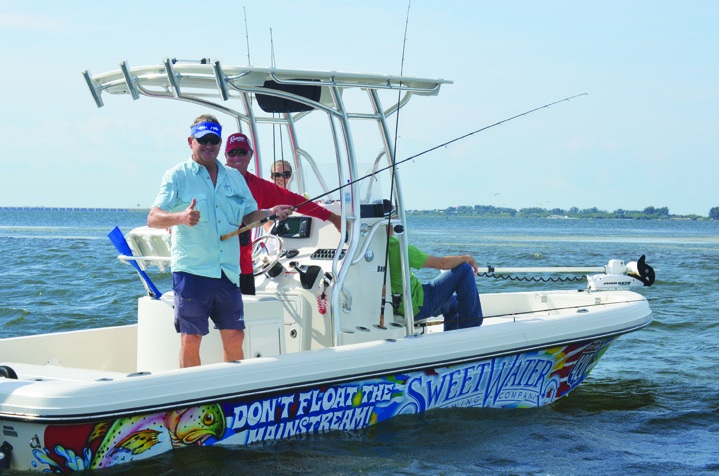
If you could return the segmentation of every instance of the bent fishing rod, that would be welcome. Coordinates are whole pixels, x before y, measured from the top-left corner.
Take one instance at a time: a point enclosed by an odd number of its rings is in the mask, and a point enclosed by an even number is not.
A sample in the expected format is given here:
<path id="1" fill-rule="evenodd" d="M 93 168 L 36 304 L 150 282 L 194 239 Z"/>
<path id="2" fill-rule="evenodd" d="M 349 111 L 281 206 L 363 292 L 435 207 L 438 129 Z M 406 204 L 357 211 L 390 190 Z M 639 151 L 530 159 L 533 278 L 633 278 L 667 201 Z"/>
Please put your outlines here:
<path id="1" fill-rule="evenodd" d="M 361 177 L 348 182 L 318 196 L 311 198 L 293 207 L 293 211 L 311 202 L 313 202 L 353 184 L 374 176 L 379 173 L 393 168 L 401 164 L 419 157 L 431 152 L 489 129 L 511 121 L 518 118 L 525 116 L 542 109 L 548 108 L 559 103 L 571 100 L 578 97 L 587 95 L 589 94 L 585 92 L 546 104 L 510 117 L 455 138 L 397 162 Z M 221 236 L 221 240 L 223 241 L 247 231 L 258 227 L 270 220 L 274 220 L 278 217 L 274 214 L 270 216 L 242 227 L 232 232 Z"/>

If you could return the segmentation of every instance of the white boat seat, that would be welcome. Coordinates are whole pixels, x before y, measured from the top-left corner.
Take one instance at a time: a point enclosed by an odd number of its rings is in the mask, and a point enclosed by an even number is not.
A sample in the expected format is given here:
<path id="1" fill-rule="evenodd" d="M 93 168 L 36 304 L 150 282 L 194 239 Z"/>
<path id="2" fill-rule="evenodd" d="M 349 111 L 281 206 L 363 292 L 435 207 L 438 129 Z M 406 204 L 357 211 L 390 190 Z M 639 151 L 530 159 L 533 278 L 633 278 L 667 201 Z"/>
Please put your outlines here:
<path id="1" fill-rule="evenodd" d="M 171 251 L 170 234 L 164 229 L 152 228 L 146 226 L 133 229 L 124 236 L 141 269 L 144 271 L 150 266 L 156 266 L 162 272 L 169 272 Z"/>

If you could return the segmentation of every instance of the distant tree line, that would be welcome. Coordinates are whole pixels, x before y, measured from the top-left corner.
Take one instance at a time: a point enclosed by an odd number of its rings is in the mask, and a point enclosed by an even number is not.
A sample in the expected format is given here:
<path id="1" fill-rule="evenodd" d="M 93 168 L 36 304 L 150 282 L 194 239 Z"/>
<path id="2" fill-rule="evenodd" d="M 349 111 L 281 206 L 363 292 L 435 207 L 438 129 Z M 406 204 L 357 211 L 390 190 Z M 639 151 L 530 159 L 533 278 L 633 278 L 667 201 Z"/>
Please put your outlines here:
<path id="1" fill-rule="evenodd" d="M 670 214 L 668 207 L 647 207 L 642 210 L 629 210 L 619 209 L 609 212 L 595 208 L 581 209 L 574 207 L 567 210 L 558 208 L 548 209 L 537 207 L 517 209 L 487 205 L 475 205 L 471 206 L 459 206 L 442 209 L 426 210 L 408 210 L 409 214 L 426 215 L 436 214 L 491 217 L 544 218 L 583 218 L 606 219 L 681 219 L 702 220 L 708 218 L 694 214 L 686 215 L 674 215 Z M 719 220 L 719 207 L 714 207 L 709 210 L 708 219 Z"/>

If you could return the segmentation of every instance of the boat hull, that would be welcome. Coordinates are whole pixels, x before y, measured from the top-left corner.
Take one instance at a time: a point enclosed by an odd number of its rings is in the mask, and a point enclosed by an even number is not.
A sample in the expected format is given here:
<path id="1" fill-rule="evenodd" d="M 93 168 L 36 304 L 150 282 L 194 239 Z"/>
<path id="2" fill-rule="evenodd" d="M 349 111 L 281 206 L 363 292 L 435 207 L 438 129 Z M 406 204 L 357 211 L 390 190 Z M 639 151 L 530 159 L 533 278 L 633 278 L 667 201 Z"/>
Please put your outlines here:
<path id="1" fill-rule="evenodd" d="M 136 326 L 123 326 L 4 339 L 0 340 L 0 365 L 9 376 L 0 379 L 0 420 L 5 464 L 13 469 L 60 472 L 102 468 L 151 457 L 186 446 L 245 445 L 337 430 L 359 430 L 397 416 L 453 407 L 518 408 L 545 406 L 568 394 L 582 382 L 617 337 L 649 325 L 653 314 L 645 298 L 630 291 L 604 292 L 552 291 L 480 295 L 486 312 L 483 326 L 446 332 L 426 332 L 319 349 L 250 358 L 241 361 L 208 363 L 195 368 L 167 368 L 163 359 L 135 358 L 140 346 L 159 356 L 177 355 L 168 344 L 177 340 L 171 335 L 172 308 L 156 300 L 140 299 L 141 318 Z M 93 349 L 106 357 L 94 359 L 76 349 Z M 209 348 L 220 347 L 208 337 Z M 379 326 L 376 333 L 392 332 Z"/>
<path id="2" fill-rule="evenodd" d="M 106 467 L 155 456 L 168 451 L 190 445 L 244 445 L 336 430 L 358 430 L 387 420 L 398 415 L 419 413 L 434 409 L 456 407 L 519 408 L 545 406 L 564 396 L 581 383 L 617 336 L 606 336 L 593 339 L 492 357 L 479 358 L 443 365 L 421 366 L 342 382 L 337 379 L 320 380 L 314 383 L 260 391 L 244 396 L 220 398 L 184 407 L 146 412 L 135 410 L 128 414 L 109 419 L 90 415 L 66 415 L 62 420 L 38 416 L 3 421 L 4 431 L 19 435 L 14 440 L 26 443 L 15 445 L 11 467 L 22 470 L 71 471 Z"/>

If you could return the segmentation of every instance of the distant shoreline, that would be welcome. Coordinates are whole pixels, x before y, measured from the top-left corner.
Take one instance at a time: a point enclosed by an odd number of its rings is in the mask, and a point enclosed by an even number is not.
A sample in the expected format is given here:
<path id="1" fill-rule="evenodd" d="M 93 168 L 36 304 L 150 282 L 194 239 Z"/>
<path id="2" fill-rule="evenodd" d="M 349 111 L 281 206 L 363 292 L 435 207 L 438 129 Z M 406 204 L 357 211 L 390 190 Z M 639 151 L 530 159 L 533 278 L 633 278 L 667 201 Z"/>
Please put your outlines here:
<path id="1" fill-rule="evenodd" d="M 1 206 L 0 210 L 12 210 L 16 211 L 23 210 L 36 210 L 59 211 L 72 211 L 95 212 L 142 212 L 147 213 L 150 209 L 142 208 L 123 208 L 101 207 L 45 207 L 39 206 L 13 207 Z"/>
<path id="2" fill-rule="evenodd" d="M 526 215 L 518 214 L 513 216 L 485 214 L 468 214 L 456 213 L 452 214 L 444 213 L 435 213 L 431 211 L 419 210 L 408 210 L 406 215 L 415 217 L 422 216 L 464 218 L 472 218 L 481 219 L 485 218 L 502 219 L 522 219 L 535 218 L 551 220 L 573 220 L 586 219 L 609 220 L 673 220 L 696 221 L 712 221 L 709 217 L 694 215 L 689 216 L 675 215 L 664 217 L 627 217 L 603 216 L 546 216 Z"/>
<path id="3" fill-rule="evenodd" d="M 475 218 L 508 218 L 581 219 L 620 219 L 653 220 L 659 219 L 670 220 L 694 220 L 699 221 L 712 220 L 711 217 L 692 214 L 688 215 L 675 215 L 669 214 L 667 208 L 655 209 L 651 208 L 640 211 L 621 210 L 610 212 L 594 209 L 580 210 L 572 209 L 568 211 L 555 209 L 550 211 L 538 208 L 524 209 L 517 210 L 504 208 L 482 207 L 480 209 L 462 206 L 445 209 L 421 210 L 408 209 L 406 215 L 419 216 L 445 216 Z M 0 211 L 44 210 L 49 211 L 111 212 L 126 213 L 149 213 L 149 208 L 78 207 L 54 207 L 34 206 L 16 207 L 0 206 Z"/>
<path id="4" fill-rule="evenodd" d="M 581 210 L 575 207 L 569 210 L 557 209 L 548 210 L 540 208 L 526 208 L 518 210 L 509 208 L 486 206 L 459 206 L 444 209 L 424 210 L 407 210 L 407 215 L 422 216 L 445 216 L 475 218 L 533 218 L 556 219 L 595 219 L 674 220 L 693 220 L 700 221 L 716 219 L 712 216 L 703 216 L 694 214 L 686 215 L 678 215 L 670 214 L 667 207 L 658 208 L 648 207 L 643 210 L 617 210 L 609 212 L 595 208 Z M 716 209 L 712 209 L 712 215 Z"/>

